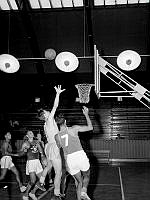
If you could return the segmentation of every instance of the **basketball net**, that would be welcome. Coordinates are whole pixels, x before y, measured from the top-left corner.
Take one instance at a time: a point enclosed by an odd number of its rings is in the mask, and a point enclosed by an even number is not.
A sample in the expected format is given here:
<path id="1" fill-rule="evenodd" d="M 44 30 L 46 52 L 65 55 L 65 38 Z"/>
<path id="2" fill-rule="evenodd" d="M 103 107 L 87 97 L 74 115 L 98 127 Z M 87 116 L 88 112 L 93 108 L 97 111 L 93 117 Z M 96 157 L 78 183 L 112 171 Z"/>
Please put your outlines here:
<path id="1" fill-rule="evenodd" d="M 76 102 L 83 103 L 85 104 L 89 102 L 90 98 L 90 95 L 91 87 L 95 85 L 94 84 L 90 84 L 84 83 L 82 84 L 76 84 L 75 87 L 77 88 L 79 96 L 80 97 L 76 98 Z"/>

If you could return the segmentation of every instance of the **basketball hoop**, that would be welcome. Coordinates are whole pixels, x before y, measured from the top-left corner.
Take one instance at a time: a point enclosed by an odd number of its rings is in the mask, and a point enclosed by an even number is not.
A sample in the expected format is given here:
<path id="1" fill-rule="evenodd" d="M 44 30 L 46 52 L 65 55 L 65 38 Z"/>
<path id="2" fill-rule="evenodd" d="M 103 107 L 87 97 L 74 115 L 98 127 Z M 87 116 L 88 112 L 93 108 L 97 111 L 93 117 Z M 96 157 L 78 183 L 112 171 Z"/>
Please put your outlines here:
<path id="1" fill-rule="evenodd" d="M 90 99 L 89 94 L 90 96 L 91 87 L 95 85 L 94 84 L 90 84 L 85 83 L 81 84 L 76 84 L 75 87 L 77 88 L 79 96 L 80 97 L 76 98 L 76 102 L 83 103 L 85 104 L 89 102 Z"/>

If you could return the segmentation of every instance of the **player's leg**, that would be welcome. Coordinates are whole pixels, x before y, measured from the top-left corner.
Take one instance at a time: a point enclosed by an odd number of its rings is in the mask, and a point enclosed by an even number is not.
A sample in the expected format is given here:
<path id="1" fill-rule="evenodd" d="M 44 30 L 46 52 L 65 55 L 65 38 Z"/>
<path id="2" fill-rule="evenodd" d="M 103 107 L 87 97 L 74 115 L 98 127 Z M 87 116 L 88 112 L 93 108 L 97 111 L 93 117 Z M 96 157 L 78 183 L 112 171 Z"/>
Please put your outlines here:
<path id="1" fill-rule="evenodd" d="M 3 156 L 1 159 L 0 163 L 1 165 L 1 171 L 0 180 L 3 180 L 5 177 L 8 170 L 9 168 L 10 170 L 10 167 L 14 165 L 12 162 L 12 160 L 10 156 L 9 157 L 7 156 Z"/>
<path id="2" fill-rule="evenodd" d="M 39 172 L 36 174 L 39 180 L 39 182 L 38 180 L 33 190 L 32 189 L 32 193 L 34 193 L 35 194 L 37 190 L 38 189 L 39 189 L 44 192 L 46 191 L 45 187 L 43 186 L 45 185 L 40 183 L 40 179 L 42 175 L 43 171 L 41 172 Z"/>
<path id="3" fill-rule="evenodd" d="M 30 180 L 28 184 L 25 192 L 23 196 L 23 200 L 28 200 L 29 193 L 31 189 L 35 186 L 36 180 L 36 176 L 35 172 L 31 172 L 29 173 L 30 179 Z"/>
<path id="4" fill-rule="evenodd" d="M 21 192 L 24 192 L 26 189 L 25 185 L 24 187 L 20 179 L 19 173 L 16 167 L 15 166 L 15 165 L 9 169 L 15 174 L 16 178 L 17 181 Z"/>
<path id="5" fill-rule="evenodd" d="M 48 176 L 49 186 L 52 187 L 54 185 L 53 182 L 52 170 L 51 168 L 48 172 Z"/>
<path id="6" fill-rule="evenodd" d="M 64 169 L 62 169 L 62 173 L 61 182 L 60 190 L 62 195 L 65 196 L 67 187 L 67 177 L 69 176 L 68 172 Z"/>
<path id="7" fill-rule="evenodd" d="M 36 200 L 37 198 L 35 195 L 35 194 L 38 188 L 39 189 L 43 191 L 47 191 L 46 190 L 44 187 L 44 184 L 43 187 L 39 184 L 39 180 L 37 183 L 36 181 L 36 185 L 35 183 L 34 186 L 30 192 L 29 195 L 33 200 Z M 35 173 L 38 178 L 39 179 L 41 179 L 40 178 L 42 174 L 43 170 L 40 160 L 36 159 L 37 160 L 33 163 L 36 165 L 35 169 L 34 173 L 35 171 Z"/>
<path id="8" fill-rule="evenodd" d="M 90 199 L 87 194 L 87 189 L 89 184 L 90 176 L 90 168 L 89 170 L 82 172 L 83 178 L 83 183 L 81 193 L 81 199 L 83 199 L 90 200 Z"/>
<path id="9" fill-rule="evenodd" d="M 90 200 L 90 199 L 87 194 L 87 189 L 89 184 L 90 178 L 90 165 L 89 160 L 85 152 L 83 150 L 80 155 L 82 159 L 81 158 L 80 165 L 81 163 L 80 168 L 80 169 L 82 172 L 83 179 L 83 183 L 81 193 L 81 199 L 83 199 Z"/>
<path id="10" fill-rule="evenodd" d="M 47 164 L 44 168 L 44 169 L 40 178 L 40 183 L 43 184 L 45 183 L 45 179 L 47 174 L 51 172 L 52 167 L 51 156 L 51 144 L 47 143 L 45 146 L 45 149 L 44 149 L 47 160 Z"/>
<path id="11" fill-rule="evenodd" d="M 0 181 L 4 179 L 8 170 L 8 168 L 1 168 L 1 170 Z"/>
<path id="12" fill-rule="evenodd" d="M 43 184 L 45 183 L 45 179 L 47 174 L 51 172 L 52 167 L 52 163 L 51 160 L 47 160 L 47 165 L 44 169 L 40 177 L 40 183 Z"/>
<path id="13" fill-rule="evenodd" d="M 77 200 L 81 200 L 81 196 L 82 182 L 82 177 L 81 172 L 79 172 L 76 174 L 72 176 L 74 177 L 76 181 L 75 180 L 76 184 L 76 188 L 77 196 Z"/>
<path id="14" fill-rule="evenodd" d="M 52 164 L 54 168 L 55 173 L 54 182 L 54 195 L 59 196 L 60 194 L 60 186 L 61 182 L 62 170 L 62 165 L 61 158 L 59 157 L 57 158 L 56 158 L 52 160 Z"/>

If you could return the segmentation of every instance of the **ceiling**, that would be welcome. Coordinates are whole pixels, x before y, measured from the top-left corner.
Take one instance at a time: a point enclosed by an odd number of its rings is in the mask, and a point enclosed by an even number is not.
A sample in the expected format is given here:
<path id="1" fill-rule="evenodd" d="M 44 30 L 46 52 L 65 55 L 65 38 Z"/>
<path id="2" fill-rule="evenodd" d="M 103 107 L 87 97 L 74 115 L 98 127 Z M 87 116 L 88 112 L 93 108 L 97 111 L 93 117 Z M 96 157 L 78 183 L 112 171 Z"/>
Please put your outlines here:
<path id="1" fill-rule="evenodd" d="M 100 55 L 113 65 L 117 67 L 116 58 L 123 51 L 129 49 L 136 51 L 141 55 L 142 61 L 138 69 L 126 74 L 150 90 L 150 82 L 149 77 L 150 69 L 149 65 L 150 59 L 149 60 L 150 40 L 150 23 L 149 0 L 63 0 L 0 0 L 0 26 L 2 27 L 0 35 L 0 54 L 8 53 L 17 58 L 20 64 L 20 68 L 18 72 L 10 75 L 0 71 L 0 89 L 4 93 L 9 90 L 12 96 L 14 86 L 18 95 L 19 90 L 23 98 L 28 95 L 26 91 L 29 90 L 31 95 L 35 96 L 43 86 L 47 89 L 49 82 L 53 85 L 63 83 L 68 86 L 73 86 L 77 83 L 87 82 L 94 83 L 94 43 L 97 47 Z M 66 51 L 74 53 L 79 59 L 79 66 L 77 70 L 71 73 L 65 73 L 59 70 L 55 64 L 55 60 L 48 60 L 45 56 L 45 51 L 50 48 L 55 50 L 57 54 Z M 110 83 L 106 77 L 102 77 L 104 90 L 111 90 L 114 86 Z M 22 90 L 20 91 L 20 85 L 22 86 Z M 5 82 L 5 89 L 3 86 Z"/>
<path id="2" fill-rule="evenodd" d="M 28 0 L 26 1 L 29 6 L 30 9 L 51 9 L 62 8 L 60 9 L 67 8 L 73 8 L 82 7 L 84 6 L 86 1 L 84 0 Z M 150 1 L 148 0 L 92 0 L 94 1 L 89 1 L 88 5 L 89 4 L 90 4 L 95 7 L 98 6 L 116 6 L 121 5 L 142 4 L 149 3 Z M 16 10 L 23 9 L 25 0 L 3 0 L 1 1 L 0 2 L 0 6 L 1 10 Z"/>

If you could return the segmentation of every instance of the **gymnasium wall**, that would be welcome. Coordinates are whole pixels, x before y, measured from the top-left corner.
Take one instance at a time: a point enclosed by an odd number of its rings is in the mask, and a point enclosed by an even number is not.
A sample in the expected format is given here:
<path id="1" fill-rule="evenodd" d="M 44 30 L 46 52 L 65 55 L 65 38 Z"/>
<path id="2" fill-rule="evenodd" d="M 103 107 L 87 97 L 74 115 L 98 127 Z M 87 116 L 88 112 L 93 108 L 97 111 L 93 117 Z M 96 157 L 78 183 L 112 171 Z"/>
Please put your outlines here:
<path id="1" fill-rule="evenodd" d="M 98 109 L 95 109 L 93 106 L 89 105 L 90 112 L 90 116 L 94 129 L 94 130 L 89 132 L 83 133 L 79 133 L 80 138 L 84 148 L 89 154 L 91 156 L 93 155 L 97 160 L 101 160 L 104 156 L 101 152 L 106 150 L 110 150 L 110 159 L 145 159 L 149 160 L 150 134 L 150 113 L 148 109 L 141 106 L 138 107 L 129 105 L 123 106 L 124 102 L 122 104 L 118 103 L 109 104 L 105 102 L 105 108 L 104 106 L 104 102 L 102 102 Z M 36 134 L 40 132 L 43 136 L 43 122 L 37 119 L 37 114 L 34 112 L 20 112 L 16 113 L 7 113 L 7 121 L 11 119 L 17 120 L 20 124 L 11 129 L 12 135 L 12 141 L 18 150 L 21 145 L 23 137 L 28 129 L 32 130 Z M 64 113 L 69 125 L 77 124 L 82 125 L 86 123 L 85 119 L 82 113 L 80 105 L 77 105 L 72 108 L 68 109 L 59 109 Z M 1 129 L 0 140 L 3 141 L 3 135 L 7 129 L 3 127 L 5 122 L 1 117 Z M 44 135 L 43 137 L 44 141 L 45 139 Z"/>

